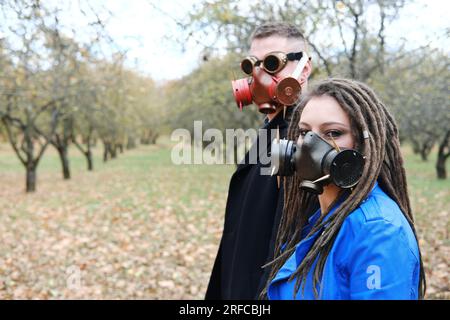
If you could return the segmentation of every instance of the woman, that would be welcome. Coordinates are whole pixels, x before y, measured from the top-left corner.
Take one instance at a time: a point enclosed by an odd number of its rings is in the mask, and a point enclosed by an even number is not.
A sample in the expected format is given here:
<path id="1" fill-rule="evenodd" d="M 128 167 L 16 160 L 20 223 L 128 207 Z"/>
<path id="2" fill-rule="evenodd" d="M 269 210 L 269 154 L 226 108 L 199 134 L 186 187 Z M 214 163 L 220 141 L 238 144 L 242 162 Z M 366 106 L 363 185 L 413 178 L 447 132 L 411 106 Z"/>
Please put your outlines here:
<path id="1" fill-rule="evenodd" d="M 369 87 L 359 82 L 345 79 L 328 79 L 320 83 L 304 96 L 293 116 L 287 137 L 301 145 L 303 136 L 311 131 L 341 149 L 355 149 L 364 155 L 365 161 L 362 177 L 353 189 L 342 189 L 331 183 L 324 185 L 322 194 L 316 195 L 298 188 L 301 182 L 298 175 L 285 181 L 285 206 L 278 233 L 274 260 L 269 264 L 272 268 L 270 278 L 263 294 L 272 299 L 410 299 L 423 298 L 425 289 L 425 277 L 407 190 L 406 178 L 400 148 L 396 123 L 384 105 Z"/>

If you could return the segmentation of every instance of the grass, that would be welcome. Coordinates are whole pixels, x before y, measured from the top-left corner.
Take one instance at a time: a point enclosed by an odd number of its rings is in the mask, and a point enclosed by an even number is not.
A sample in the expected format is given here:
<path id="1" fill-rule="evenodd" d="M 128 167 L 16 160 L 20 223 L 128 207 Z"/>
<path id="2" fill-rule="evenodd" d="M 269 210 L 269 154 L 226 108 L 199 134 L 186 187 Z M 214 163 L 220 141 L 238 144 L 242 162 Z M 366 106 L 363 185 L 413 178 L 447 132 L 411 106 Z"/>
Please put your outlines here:
<path id="1" fill-rule="evenodd" d="M 173 165 L 170 160 L 172 142 L 162 137 L 155 146 L 142 146 L 119 155 L 117 159 L 103 163 L 101 147 L 94 150 L 94 172 L 87 172 L 85 158 L 74 148 L 69 149 L 72 180 L 63 181 L 57 153 L 49 147 L 39 166 L 37 192 L 28 195 L 24 191 L 24 169 L 8 145 L 0 144 L 0 249 L 0 298 L 131 298 L 202 299 L 220 239 L 229 180 L 235 166 L 229 165 Z M 411 199 L 414 211 L 428 278 L 428 298 L 450 298 L 448 274 L 450 180 L 436 180 L 434 171 L 435 153 L 424 163 L 408 147 L 403 148 Z M 82 272 L 82 285 L 75 290 L 67 285 L 69 268 L 74 266 Z"/>
<path id="2" fill-rule="evenodd" d="M 450 204 L 450 193 L 448 192 L 450 187 L 450 169 L 449 162 L 447 162 L 447 169 L 448 179 L 444 180 L 440 180 L 436 178 L 436 172 L 435 168 L 437 152 L 436 151 L 432 152 L 428 160 L 429 161 L 424 161 L 417 155 L 413 155 L 411 148 L 403 148 L 403 153 L 405 157 L 405 166 L 408 176 L 408 183 L 412 197 L 422 197 L 429 200 L 438 199 L 444 204 Z M 425 214 L 425 212 L 419 212 L 419 214 Z M 430 204 L 433 205 L 434 201 Z"/>
<path id="3" fill-rule="evenodd" d="M 190 205 L 196 200 L 206 198 L 209 192 L 226 192 L 227 186 L 227 178 L 232 172 L 234 166 L 209 166 L 203 165 L 181 166 L 173 165 L 170 159 L 171 151 L 167 141 L 163 139 L 160 145 L 152 146 L 142 146 L 137 150 L 128 151 L 123 155 L 119 154 L 118 158 L 104 163 L 102 159 L 102 148 L 94 148 L 94 170 L 91 174 L 117 175 L 127 183 L 127 189 L 133 192 L 138 190 L 146 193 L 149 198 L 157 207 L 165 203 L 165 199 L 161 199 L 160 195 L 170 194 L 179 202 L 185 205 Z M 15 189 L 24 188 L 25 176 L 24 168 L 9 148 L 9 145 L 0 145 L 0 173 L 12 175 L 16 178 Z M 38 181 L 37 186 L 38 192 L 43 179 L 51 177 L 57 178 L 60 173 L 60 162 L 58 154 L 50 147 L 38 166 Z M 90 174 L 86 169 L 87 165 L 84 157 L 74 148 L 70 148 L 69 152 L 72 177 L 85 176 Z M 111 188 L 106 195 L 107 199 L 115 198 L 120 195 L 124 205 L 133 205 L 131 201 L 124 196 L 121 184 L 117 184 L 115 188 Z M 90 191 L 92 186 L 80 186 L 79 195 L 82 199 Z M 48 203 L 53 206 L 59 204 L 60 199 L 47 198 Z M 94 205 L 102 202 L 94 201 Z M 218 180 L 220 183 L 211 183 Z"/>
<path id="4" fill-rule="evenodd" d="M 435 166 L 437 153 L 435 149 L 427 161 L 423 161 L 418 155 L 413 155 L 411 148 L 403 148 L 403 153 L 405 157 L 405 167 L 407 174 L 410 197 L 415 215 L 419 225 L 419 230 L 421 226 L 426 226 L 431 223 L 439 223 L 440 227 L 434 232 L 442 232 L 441 237 L 448 246 L 450 243 L 448 236 L 450 228 L 449 216 L 450 194 L 450 173 L 449 164 L 447 161 L 447 171 L 449 177 L 445 180 L 440 180 L 436 178 Z M 444 218 L 437 221 L 432 221 L 435 216 Z"/>

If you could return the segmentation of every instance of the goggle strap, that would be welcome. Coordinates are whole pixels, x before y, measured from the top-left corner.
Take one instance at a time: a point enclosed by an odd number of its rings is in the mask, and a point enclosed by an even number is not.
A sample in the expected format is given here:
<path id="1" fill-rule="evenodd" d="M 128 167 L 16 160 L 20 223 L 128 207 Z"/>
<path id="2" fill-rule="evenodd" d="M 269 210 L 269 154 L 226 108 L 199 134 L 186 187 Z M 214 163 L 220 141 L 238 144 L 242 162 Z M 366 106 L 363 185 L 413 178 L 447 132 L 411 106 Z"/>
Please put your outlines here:
<path id="1" fill-rule="evenodd" d="M 303 52 L 301 51 L 299 52 L 292 52 L 287 54 L 286 56 L 289 61 L 291 61 L 300 60 L 303 56 Z"/>
<path id="2" fill-rule="evenodd" d="M 309 60 L 309 59 L 308 55 L 304 52 L 302 53 L 302 57 L 297 65 L 297 66 L 293 73 L 292 72 L 292 76 L 294 79 L 298 79 L 301 73 Z"/>

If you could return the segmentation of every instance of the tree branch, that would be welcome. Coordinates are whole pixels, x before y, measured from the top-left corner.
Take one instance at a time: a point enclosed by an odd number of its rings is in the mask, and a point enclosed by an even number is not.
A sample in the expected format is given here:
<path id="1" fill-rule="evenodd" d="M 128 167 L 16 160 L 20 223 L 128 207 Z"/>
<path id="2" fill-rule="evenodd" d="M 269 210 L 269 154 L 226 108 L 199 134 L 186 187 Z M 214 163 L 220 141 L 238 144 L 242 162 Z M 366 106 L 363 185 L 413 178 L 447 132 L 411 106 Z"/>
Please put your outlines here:
<path id="1" fill-rule="evenodd" d="M 21 153 L 17 146 L 17 142 L 14 139 L 12 134 L 11 129 L 5 117 L 2 117 L 2 123 L 3 123 L 5 128 L 6 128 L 8 139 L 16 154 L 23 165 L 26 166 L 27 162 Z"/>

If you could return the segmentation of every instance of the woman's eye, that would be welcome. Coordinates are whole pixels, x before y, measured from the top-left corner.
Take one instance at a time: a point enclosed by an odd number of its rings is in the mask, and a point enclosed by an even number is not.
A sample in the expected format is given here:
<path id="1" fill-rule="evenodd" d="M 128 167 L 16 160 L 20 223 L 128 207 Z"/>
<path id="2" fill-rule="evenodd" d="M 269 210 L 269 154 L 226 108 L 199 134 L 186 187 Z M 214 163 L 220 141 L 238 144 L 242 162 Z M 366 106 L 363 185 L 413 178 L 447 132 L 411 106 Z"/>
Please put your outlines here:
<path id="1" fill-rule="evenodd" d="M 326 131 L 326 135 L 327 137 L 336 138 L 342 135 L 342 132 L 335 130 L 331 130 L 327 132 Z"/>
<path id="2" fill-rule="evenodd" d="M 301 129 L 300 130 L 300 136 L 304 137 L 307 133 L 308 131 L 309 133 L 309 130 Z"/>

